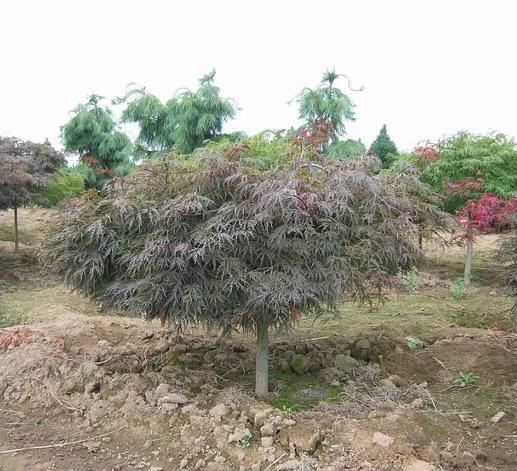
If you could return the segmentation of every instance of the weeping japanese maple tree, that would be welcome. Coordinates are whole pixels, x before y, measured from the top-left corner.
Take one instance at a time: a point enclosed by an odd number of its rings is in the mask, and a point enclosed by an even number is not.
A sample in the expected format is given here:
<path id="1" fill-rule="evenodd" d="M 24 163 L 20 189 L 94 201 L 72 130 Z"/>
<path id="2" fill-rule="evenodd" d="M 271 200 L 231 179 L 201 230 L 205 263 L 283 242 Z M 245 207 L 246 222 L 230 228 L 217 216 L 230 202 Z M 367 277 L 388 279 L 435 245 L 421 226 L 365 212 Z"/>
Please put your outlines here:
<path id="1" fill-rule="evenodd" d="M 146 163 L 126 178 L 113 180 L 107 187 L 105 197 L 90 193 L 74 201 L 56 223 L 54 234 L 48 241 L 48 251 L 58 270 L 72 286 L 107 305 L 151 318 L 164 314 L 171 325 L 180 328 L 188 324 L 198 324 L 227 331 L 237 328 L 256 332 L 257 341 L 256 366 L 256 395 L 266 397 L 268 389 L 268 333 L 270 328 L 289 329 L 303 315 L 316 315 L 337 309 L 346 295 L 359 300 L 366 298 L 366 287 L 411 268 L 420 253 L 416 242 L 417 227 L 413 221 L 435 216 L 419 214 L 430 209 L 414 203 L 401 176 L 389 182 L 378 171 L 381 162 L 373 158 L 350 161 L 339 161 L 321 158 L 317 162 L 296 158 L 269 170 L 257 159 L 202 152 L 187 160 L 169 156 Z"/>
<path id="2" fill-rule="evenodd" d="M 12 208 L 14 213 L 14 232 L 15 252 L 19 252 L 18 219 L 18 209 L 32 202 L 41 202 L 45 199 L 42 194 L 57 170 L 66 164 L 64 155 L 54 149 L 49 145 L 30 142 L 11 137 L 0 137 L 0 210 L 6 210 Z"/>
<path id="3" fill-rule="evenodd" d="M 517 213 L 517 198 L 513 198 L 509 200 L 502 200 L 492 193 L 485 193 L 477 200 L 468 201 L 464 208 L 456 215 L 464 230 L 460 237 L 465 243 L 465 256 L 464 283 L 467 288 L 471 286 L 471 278 L 473 255 L 473 247 L 475 235 L 477 233 L 497 232 L 509 224 L 512 219 L 516 217 Z"/>

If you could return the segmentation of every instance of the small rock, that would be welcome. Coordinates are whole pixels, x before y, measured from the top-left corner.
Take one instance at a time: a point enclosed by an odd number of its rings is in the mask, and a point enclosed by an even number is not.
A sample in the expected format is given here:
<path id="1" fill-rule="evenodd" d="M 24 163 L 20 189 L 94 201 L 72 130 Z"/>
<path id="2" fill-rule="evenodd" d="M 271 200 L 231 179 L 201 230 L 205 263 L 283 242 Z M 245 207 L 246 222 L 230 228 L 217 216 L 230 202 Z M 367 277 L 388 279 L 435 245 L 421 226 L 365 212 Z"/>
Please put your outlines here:
<path id="1" fill-rule="evenodd" d="M 101 442 L 99 441 L 87 441 L 89 442 L 85 442 L 81 445 L 85 448 L 86 448 L 89 453 L 94 453 L 98 451 L 101 445 Z"/>
<path id="2" fill-rule="evenodd" d="M 177 393 L 173 393 L 160 397 L 158 400 L 158 405 L 160 405 L 166 403 L 172 403 L 176 404 L 181 405 L 188 403 L 189 401 L 184 395 Z"/>
<path id="3" fill-rule="evenodd" d="M 187 404 L 189 405 L 184 406 L 181 410 L 182 413 L 188 415 L 201 415 L 203 412 L 198 407 L 196 404 Z"/>
<path id="4" fill-rule="evenodd" d="M 496 414 L 490 419 L 490 422 L 495 424 L 500 422 L 506 415 L 506 413 L 501 411 Z"/>
<path id="5" fill-rule="evenodd" d="M 236 427 L 233 432 L 233 433 L 230 434 L 228 439 L 228 443 L 239 442 L 245 438 L 251 436 L 251 433 L 249 429 L 242 427 Z"/>
<path id="6" fill-rule="evenodd" d="M 154 332 L 151 330 L 145 330 L 142 334 L 141 338 L 144 340 L 152 338 L 154 336 Z"/>
<path id="7" fill-rule="evenodd" d="M 283 424 L 283 425 L 287 427 L 289 426 L 293 426 L 297 424 L 296 420 L 292 419 L 284 419 Z"/>
<path id="8" fill-rule="evenodd" d="M 270 436 L 274 435 L 278 432 L 279 428 L 277 423 L 274 421 L 272 421 L 267 423 L 260 428 L 260 432 L 262 436 Z"/>
<path id="9" fill-rule="evenodd" d="M 356 359 L 367 361 L 371 359 L 372 355 L 372 349 L 371 344 L 368 340 L 364 339 L 356 342 L 351 350 L 351 356 Z"/>
<path id="10" fill-rule="evenodd" d="M 229 414 L 229 410 L 227 406 L 224 404 L 220 403 L 213 407 L 209 412 L 210 417 L 220 421 L 221 420 Z"/>
<path id="11" fill-rule="evenodd" d="M 205 460 L 201 459 L 199 459 L 196 463 L 194 467 L 195 470 L 198 470 L 206 466 L 206 464 Z"/>
<path id="12" fill-rule="evenodd" d="M 380 446 L 384 448 L 390 447 L 393 443 L 394 442 L 393 438 L 387 435 L 380 432 L 374 432 L 372 440 L 373 444 L 379 445 Z"/>
<path id="13" fill-rule="evenodd" d="M 416 459 L 414 459 L 404 465 L 403 468 L 404 471 L 433 471 L 437 468 L 435 466 L 428 462 Z"/>
<path id="14" fill-rule="evenodd" d="M 256 412 L 254 418 L 254 422 L 255 426 L 261 427 L 265 422 L 273 410 L 269 409 L 261 409 Z"/>
<path id="15" fill-rule="evenodd" d="M 359 366 L 359 362 L 354 358 L 349 355 L 339 354 L 335 358 L 334 363 L 334 367 L 346 374 L 354 372 L 353 371 L 355 367 Z"/>
<path id="16" fill-rule="evenodd" d="M 165 413 L 170 413 L 176 411 L 179 407 L 179 405 L 177 403 L 167 402 L 159 405 L 160 410 Z"/>
<path id="17" fill-rule="evenodd" d="M 317 431 L 311 435 L 307 435 L 306 431 L 303 428 L 297 431 L 302 433 L 297 433 L 297 434 L 289 432 L 289 444 L 294 445 L 295 449 L 298 454 L 303 453 L 301 452 L 311 454 L 315 452 L 323 437 L 320 431 Z"/>
<path id="18" fill-rule="evenodd" d="M 232 347 L 233 351 L 236 353 L 244 353 L 248 351 L 248 349 L 244 344 L 240 343 L 234 343 Z"/>
<path id="19" fill-rule="evenodd" d="M 424 402 L 425 401 L 421 398 L 416 398 L 411 402 L 410 407 L 413 409 L 419 409 L 423 406 Z"/>
<path id="20" fill-rule="evenodd" d="M 273 437 L 269 436 L 263 436 L 265 437 L 261 437 L 261 442 L 262 446 L 268 448 L 268 447 L 272 447 L 274 442 Z"/>
<path id="21" fill-rule="evenodd" d="M 163 342 L 159 342 L 154 348 L 154 349 L 157 354 L 160 353 L 166 353 L 169 349 L 169 345 L 165 342 L 161 341 Z"/>
<path id="22" fill-rule="evenodd" d="M 300 354 L 295 354 L 297 355 L 294 355 L 290 365 L 292 370 L 296 373 L 300 375 L 301 375 L 305 374 L 308 370 L 308 361 L 306 357 L 304 355 Z"/>
<path id="23" fill-rule="evenodd" d="M 207 352 L 203 355 L 203 359 L 205 363 L 213 363 L 216 355 L 217 355 L 217 350 L 212 350 Z"/>
<path id="24" fill-rule="evenodd" d="M 164 468 L 159 466 L 151 466 L 149 469 L 149 471 L 163 471 Z"/>
<path id="25" fill-rule="evenodd" d="M 98 347 L 105 349 L 111 347 L 111 343 L 106 340 L 101 340 L 97 342 Z"/>
<path id="26" fill-rule="evenodd" d="M 469 426 L 474 429 L 479 429 L 481 425 L 481 422 L 476 418 L 471 418 L 468 422 Z"/>
<path id="27" fill-rule="evenodd" d="M 490 294 L 488 295 L 493 297 L 497 296 L 497 292 L 493 291 L 490 291 L 489 293 Z"/>
<path id="28" fill-rule="evenodd" d="M 169 384 L 163 383 L 161 383 L 156 389 L 156 395 L 158 398 L 166 395 L 170 393 L 170 388 Z"/>
<path id="29" fill-rule="evenodd" d="M 181 460 L 179 465 L 181 469 L 186 468 L 188 464 L 188 460 L 187 459 L 183 459 Z"/>

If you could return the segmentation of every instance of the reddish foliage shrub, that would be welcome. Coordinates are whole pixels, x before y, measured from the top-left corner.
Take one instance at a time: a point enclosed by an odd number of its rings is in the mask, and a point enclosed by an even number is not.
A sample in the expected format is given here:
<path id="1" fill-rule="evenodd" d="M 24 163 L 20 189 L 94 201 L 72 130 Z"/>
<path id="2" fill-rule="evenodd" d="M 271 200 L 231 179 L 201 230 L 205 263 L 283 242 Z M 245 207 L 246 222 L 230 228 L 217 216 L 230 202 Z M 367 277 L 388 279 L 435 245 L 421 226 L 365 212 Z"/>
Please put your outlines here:
<path id="1" fill-rule="evenodd" d="M 319 149 L 320 146 L 327 143 L 334 133 L 334 129 L 330 119 L 322 118 L 317 118 L 312 126 L 308 126 L 300 129 L 295 139 L 295 143 L 306 146 L 313 149 Z"/>
<path id="2" fill-rule="evenodd" d="M 431 146 L 424 146 L 420 147 L 417 147 L 414 151 L 415 155 L 416 155 L 421 159 L 429 162 L 436 161 L 440 159 L 440 155 L 438 150 Z"/>
<path id="3" fill-rule="evenodd" d="M 465 206 L 457 215 L 459 222 L 466 230 L 467 234 L 471 235 L 474 230 L 485 232 L 501 230 L 508 223 L 509 219 L 512 215 L 517 213 L 517 197 L 510 200 L 503 200 L 499 198 L 493 193 L 484 193 L 479 200 L 471 200 Z"/>

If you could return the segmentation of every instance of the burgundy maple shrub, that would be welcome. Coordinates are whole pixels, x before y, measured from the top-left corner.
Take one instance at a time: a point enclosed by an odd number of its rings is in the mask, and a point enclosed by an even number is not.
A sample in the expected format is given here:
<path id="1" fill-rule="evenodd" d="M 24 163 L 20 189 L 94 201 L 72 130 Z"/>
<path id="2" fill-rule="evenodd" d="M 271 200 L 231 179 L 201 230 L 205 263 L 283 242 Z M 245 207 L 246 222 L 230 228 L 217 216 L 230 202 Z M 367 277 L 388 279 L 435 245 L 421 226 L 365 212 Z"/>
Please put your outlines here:
<path id="1" fill-rule="evenodd" d="M 433 218 L 440 224 L 439 212 L 430 205 L 417 204 L 408 189 L 416 182 L 403 175 L 391 180 L 379 173 L 379 160 L 370 158 L 342 161 L 320 158 L 317 163 L 300 157 L 268 171 L 259 170 L 253 158 L 240 159 L 207 151 L 187 160 L 169 156 L 143 164 L 127 177 L 109 182 L 104 198 L 92 192 L 75 200 L 56 222 L 53 235 L 47 242 L 49 257 L 70 285 L 105 304 L 150 318 L 165 314 L 171 326 L 181 329 L 186 324 L 199 324 L 228 331 L 237 328 L 255 331 L 257 338 L 256 371 L 256 395 L 264 397 L 268 389 L 268 332 L 270 327 L 287 330 L 303 315 L 318 315 L 331 311 L 337 312 L 344 297 L 364 300 L 373 282 L 408 271 L 420 256 L 416 235 L 418 228 L 414 221 Z M 421 183 L 421 192 L 429 191 Z"/>

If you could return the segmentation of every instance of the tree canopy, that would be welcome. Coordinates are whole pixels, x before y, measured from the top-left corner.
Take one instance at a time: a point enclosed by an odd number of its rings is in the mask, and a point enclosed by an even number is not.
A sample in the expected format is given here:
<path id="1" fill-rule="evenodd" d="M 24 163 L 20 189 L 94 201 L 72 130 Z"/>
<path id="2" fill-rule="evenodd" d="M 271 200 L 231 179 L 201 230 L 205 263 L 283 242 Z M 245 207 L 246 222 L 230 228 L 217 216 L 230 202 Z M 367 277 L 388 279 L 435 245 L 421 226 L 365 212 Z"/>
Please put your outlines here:
<path id="1" fill-rule="evenodd" d="M 346 159 L 351 157 L 355 157 L 363 155 L 366 151 L 366 147 L 364 145 L 360 140 L 348 139 L 343 141 L 339 140 L 331 143 L 328 148 L 328 155 L 331 157 L 341 159 Z"/>
<path id="2" fill-rule="evenodd" d="M 58 170 L 49 183 L 43 194 L 44 197 L 48 206 L 53 207 L 57 206 L 62 200 L 76 196 L 84 190 L 84 174 L 78 166 L 69 168 L 65 167 Z"/>
<path id="3" fill-rule="evenodd" d="M 514 141 L 501 134 L 477 135 L 465 132 L 461 132 L 451 137 L 445 138 L 430 147 L 434 150 L 432 159 L 425 158 L 431 154 L 417 154 L 417 160 L 424 161 L 421 165 L 423 169 L 422 178 L 438 192 L 444 195 L 444 209 L 452 213 L 461 209 L 469 199 L 478 199 L 483 193 L 495 193 L 499 198 L 507 199 L 517 196 L 517 147 Z"/>
<path id="4" fill-rule="evenodd" d="M 81 104 L 73 110 L 73 116 L 62 128 L 62 138 L 66 150 L 78 153 L 81 161 L 84 165 L 85 175 L 85 185 L 90 188 L 92 187 L 101 188 L 107 180 L 114 176 L 121 176 L 126 175 L 133 164 L 131 159 L 132 145 L 128 136 L 119 129 L 110 108 L 102 105 L 104 98 L 97 95 L 91 95 L 85 104 Z"/>
<path id="5" fill-rule="evenodd" d="M 395 144 L 391 139 L 388 134 L 386 125 L 383 125 L 378 135 L 371 145 L 369 151 L 372 154 L 377 156 L 381 159 L 383 168 L 388 168 L 391 164 L 394 156 L 398 154 L 397 148 Z"/>
<path id="6" fill-rule="evenodd" d="M 127 105 L 122 114 L 122 122 L 139 124 L 140 130 L 136 144 L 141 154 L 148 155 L 154 152 L 169 150 L 175 145 L 181 153 L 190 153 L 209 139 L 213 139 L 221 134 L 224 123 L 235 116 L 236 108 L 232 101 L 220 96 L 220 89 L 213 84 L 215 70 L 200 79 L 198 89 L 194 92 L 184 88 L 174 97 L 163 103 L 155 96 L 149 93 L 144 89 L 130 91 L 123 99 L 117 100 L 118 104 L 127 101 Z"/>
<path id="7" fill-rule="evenodd" d="M 313 89 L 309 88 L 304 89 L 294 98 L 299 107 L 299 117 L 309 129 L 314 129 L 325 124 L 329 127 L 328 134 L 329 141 L 336 141 L 341 136 L 345 134 L 345 124 L 346 120 L 355 120 L 354 105 L 350 97 L 339 88 L 335 87 L 334 84 L 339 78 L 349 79 L 344 75 L 338 74 L 333 71 L 328 71 L 324 73 L 322 81 L 318 87 Z"/>
<path id="8" fill-rule="evenodd" d="M 296 157 L 266 170 L 259 159 L 236 154 L 222 155 L 209 149 L 190 158 L 166 156 L 145 163 L 124 179 L 112 181 L 106 188 L 104 199 L 91 192 L 73 202 L 57 222 L 53 235 L 48 241 L 48 253 L 59 271 L 71 285 L 103 303 L 151 318 L 163 313 L 175 327 L 180 328 L 187 324 L 202 324 L 228 331 L 237 327 L 257 331 L 257 395 L 267 394 L 267 334 L 269 326 L 288 329 L 303 312 L 314 315 L 335 309 L 345 294 L 364 300 L 368 287 L 411 267 L 420 253 L 411 235 L 418 230 L 413 220 L 424 216 L 407 192 L 403 177 L 389 183 L 378 171 L 378 161 L 372 158 L 349 161 L 322 158 L 317 163 Z"/>
<path id="9" fill-rule="evenodd" d="M 65 160 L 63 154 L 55 150 L 49 145 L 30 142 L 11 137 L 0 137 L 0 210 L 15 209 L 15 250 L 18 251 L 17 209 L 31 202 L 37 202 L 43 199 L 42 192 L 48 184 L 56 170 L 65 164 Z"/>
<path id="10" fill-rule="evenodd" d="M 469 200 L 463 208 L 457 213 L 457 217 L 460 224 L 464 231 L 461 237 L 466 243 L 466 256 L 464 278 L 465 287 L 470 287 L 471 280 L 472 257 L 474 236 L 476 232 L 492 232 L 499 231 L 508 226 L 514 217 L 517 216 L 517 198 L 506 200 L 501 199 L 492 193 L 484 193 L 478 200 Z"/>

